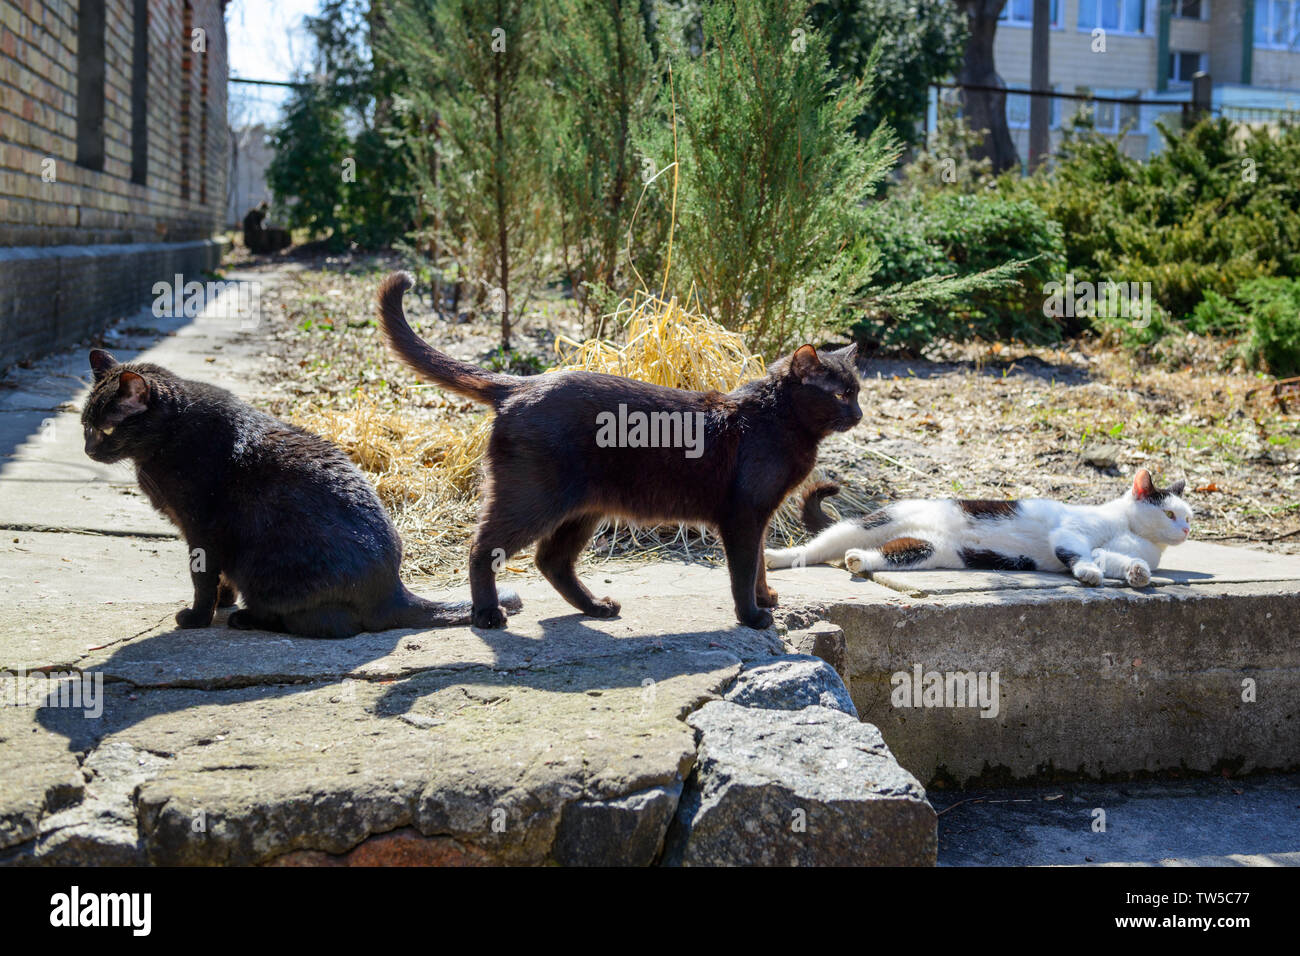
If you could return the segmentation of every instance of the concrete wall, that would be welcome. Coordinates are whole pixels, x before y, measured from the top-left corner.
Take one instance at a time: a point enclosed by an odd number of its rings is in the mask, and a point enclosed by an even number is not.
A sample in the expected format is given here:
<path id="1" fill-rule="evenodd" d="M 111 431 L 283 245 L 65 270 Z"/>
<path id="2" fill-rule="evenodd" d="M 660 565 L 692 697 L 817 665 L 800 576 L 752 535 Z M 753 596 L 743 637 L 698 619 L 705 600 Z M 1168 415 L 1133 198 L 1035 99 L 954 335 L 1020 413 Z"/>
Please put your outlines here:
<path id="1" fill-rule="evenodd" d="M 123 291 L 170 276 L 140 274 L 173 261 L 215 265 L 211 236 L 223 225 L 229 144 L 226 122 L 227 55 L 223 0 L 148 0 L 138 12 L 136 0 L 104 0 L 103 54 L 97 54 L 92 36 L 78 37 L 83 0 L 5 0 L 0 5 L 0 247 L 9 247 L 0 263 L 0 367 L 33 354 L 33 348 L 50 348 L 93 332 L 129 308 Z M 79 120 L 86 63 L 102 71 L 102 162 L 79 163 L 78 135 L 86 136 L 88 110 Z M 145 13 L 147 70 L 136 71 L 137 12 Z M 166 258 L 145 249 L 157 243 L 188 242 L 205 241 Z M 91 268 L 96 282 L 87 288 L 65 288 L 82 267 Z M 33 314 L 53 323 L 58 332 L 32 332 Z M 137 151 L 135 130 L 143 126 L 145 148 Z M 63 300 L 54 310 L 33 307 L 46 300 Z M 92 247 L 84 256 L 67 252 L 73 247 Z"/>
<path id="2" fill-rule="evenodd" d="M 1300 53 L 1255 47 L 1253 55 L 1253 66 L 1252 85 L 1276 89 L 1300 89 Z"/>

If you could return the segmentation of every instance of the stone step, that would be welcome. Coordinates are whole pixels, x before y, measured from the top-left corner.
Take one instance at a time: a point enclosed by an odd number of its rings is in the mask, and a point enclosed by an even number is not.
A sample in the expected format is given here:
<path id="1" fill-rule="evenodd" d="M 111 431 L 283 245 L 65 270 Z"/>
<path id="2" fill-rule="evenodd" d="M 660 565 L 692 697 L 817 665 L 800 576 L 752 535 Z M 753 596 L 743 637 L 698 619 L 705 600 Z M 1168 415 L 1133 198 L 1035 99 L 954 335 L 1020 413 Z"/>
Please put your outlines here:
<path id="1" fill-rule="evenodd" d="M 1115 584 L 1089 589 L 1062 575 L 933 571 L 880 573 L 870 582 L 844 575 L 825 598 L 825 617 L 844 630 L 849 687 L 862 719 L 878 726 L 902 764 L 924 781 L 964 786 L 1074 777 L 1095 779 L 1174 770 L 1219 774 L 1300 768 L 1300 558 L 1192 541 L 1169 551 L 1151 587 L 1138 590 Z M 964 701 L 965 678 L 969 674 L 987 694 L 983 701 Z M 774 588 L 787 590 L 798 569 L 769 573 Z M 849 602 L 837 598 L 855 587 L 861 599 Z"/>

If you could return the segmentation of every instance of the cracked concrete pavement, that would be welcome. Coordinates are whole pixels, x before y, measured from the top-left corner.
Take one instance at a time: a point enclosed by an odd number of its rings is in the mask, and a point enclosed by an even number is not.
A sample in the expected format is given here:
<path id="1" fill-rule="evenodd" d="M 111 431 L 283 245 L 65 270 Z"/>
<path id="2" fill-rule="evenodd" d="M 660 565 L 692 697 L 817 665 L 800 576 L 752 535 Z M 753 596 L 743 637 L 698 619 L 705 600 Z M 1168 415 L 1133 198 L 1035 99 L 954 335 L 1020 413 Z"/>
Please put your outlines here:
<path id="1" fill-rule="evenodd" d="M 0 445 L 7 456 L 0 474 L 0 577 L 7 598 L 0 610 L 0 664 L 10 694 L 44 706 L 0 706 L 0 863 L 431 863 L 654 862 L 697 754 L 696 732 L 684 718 L 728 689 L 745 664 L 789 653 L 779 636 L 735 624 L 724 568 L 680 565 L 601 565 L 587 573 L 624 602 L 620 619 L 583 619 L 535 575 L 512 582 L 526 603 L 507 630 L 392 631 L 330 642 L 224 628 L 224 612 L 211 628 L 181 631 L 172 618 L 190 594 L 185 551 L 170 525 L 138 493 L 129 465 L 101 466 L 82 454 L 78 409 L 89 385 L 84 351 L 78 348 L 13 372 L 0 396 Z M 191 320 L 137 316 L 107 336 L 119 359 L 145 357 L 182 375 L 222 384 L 248 399 L 259 334 L 212 309 Z M 842 575 L 827 567 L 795 589 L 809 598 Z M 228 279 L 271 283 L 275 274 L 226 275 Z M 920 803 L 925 793 L 904 773 Z"/>

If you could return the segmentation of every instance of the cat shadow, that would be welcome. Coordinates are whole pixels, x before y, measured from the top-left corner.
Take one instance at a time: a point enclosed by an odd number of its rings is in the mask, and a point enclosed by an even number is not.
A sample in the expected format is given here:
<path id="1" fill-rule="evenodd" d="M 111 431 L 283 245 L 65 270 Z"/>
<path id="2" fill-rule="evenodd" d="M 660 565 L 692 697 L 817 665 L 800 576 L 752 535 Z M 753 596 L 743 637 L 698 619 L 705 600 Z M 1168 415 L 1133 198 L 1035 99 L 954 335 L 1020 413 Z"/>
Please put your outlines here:
<path id="1" fill-rule="evenodd" d="M 939 361 L 872 356 L 858 361 L 859 374 L 866 380 L 874 379 L 878 374 L 887 380 L 895 376 L 902 378 L 929 379 L 957 372 L 971 373 L 996 378 L 1030 377 L 1043 381 L 1074 385 L 1087 383 L 1093 380 L 1093 375 L 1086 367 L 1070 362 L 1051 362 L 1034 355 L 1025 355 L 1017 358 L 978 362 L 971 360 Z"/>
<path id="2" fill-rule="evenodd" d="M 744 626 L 617 637 L 589 625 L 589 619 L 576 612 L 540 619 L 541 636 L 502 630 L 468 629 L 491 654 L 465 654 L 428 662 L 400 658 L 390 671 L 364 673 L 366 666 L 390 656 L 405 645 L 409 649 L 440 639 L 438 631 L 405 629 L 363 634 L 336 642 L 261 631 L 228 631 L 223 622 L 206 629 L 175 629 L 123 645 L 102 663 L 84 673 L 111 675 L 103 684 L 102 713 L 92 716 L 85 708 L 55 706 L 57 690 L 51 690 L 34 718 L 43 729 L 66 738 L 70 752 L 83 752 L 145 720 L 202 707 L 224 707 L 282 699 L 332 686 L 338 688 L 342 699 L 355 699 L 355 688 L 369 683 L 389 684 L 368 708 L 380 717 L 402 717 L 420 701 L 457 685 L 498 686 L 506 697 L 512 688 L 579 695 L 621 688 L 640 688 L 672 678 L 722 669 L 769 638 Z M 206 662 L 201 675 L 179 673 L 178 664 L 202 654 Z M 229 669 L 218 641 L 229 641 Z"/>

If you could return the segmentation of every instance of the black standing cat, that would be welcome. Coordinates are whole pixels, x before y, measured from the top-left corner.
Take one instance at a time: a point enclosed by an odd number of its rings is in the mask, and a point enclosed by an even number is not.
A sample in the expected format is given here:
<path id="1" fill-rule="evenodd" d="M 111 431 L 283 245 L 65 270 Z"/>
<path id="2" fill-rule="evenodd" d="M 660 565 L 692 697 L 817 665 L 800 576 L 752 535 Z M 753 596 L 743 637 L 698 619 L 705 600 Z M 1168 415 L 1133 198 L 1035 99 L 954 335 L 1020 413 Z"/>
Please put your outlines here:
<path id="1" fill-rule="evenodd" d="M 469 570 L 475 625 L 500 628 L 506 620 L 497 600 L 494 565 L 535 540 L 537 567 L 568 602 L 589 616 L 612 617 L 620 605 L 610 598 L 595 599 L 574 573 L 575 561 L 603 517 L 616 516 L 642 522 L 674 521 L 710 524 L 720 532 L 727 558 L 737 618 L 756 629 L 770 626 L 777 597 L 766 585 L 762 546 L 771 516 L 788 493 L 809 475 L 821 440 L 831 432 L 848 430 L 861 420 L 854 346 L 822 354 L 807 344 L 773 366 L 768 376 L 726 394 L 673 389 L 606 374 L 572 371 L 524 378 L 489 372 L 432 349 L 408 327 L 401 300 L 412 279 L 396 272 L 379 289 L 380 322 L 395 353 L 421 377 L 495 408 L 496 416 L 487 448 L 483 506 L 471 550 Z"/>
<path id="2" fill-rule="evenodd" d="M 324 439 L 258 411 L 221 388 L 179 378 L 162 367 L 145 363 L 119 363 L 107 351 L 89 353 L 95 384 L 82 412 L 86 452 L 93 460 L 110 463 L 131 458 L 140 485 L 154 505 L 179 527 L 189 549 L 195 602 L 175 616 L 180 627 L 208 627 L 218 606 L 229 607 L 242 595 L 245 607 L 230 614 L 229 626 L 282 631 L 315 637 L 342 638 L 364 631 L 469 623 L 469 603 L 439 604 L 414 596 L 400 582 L 401 540 L 372 487 L 341 450 Z"/>

